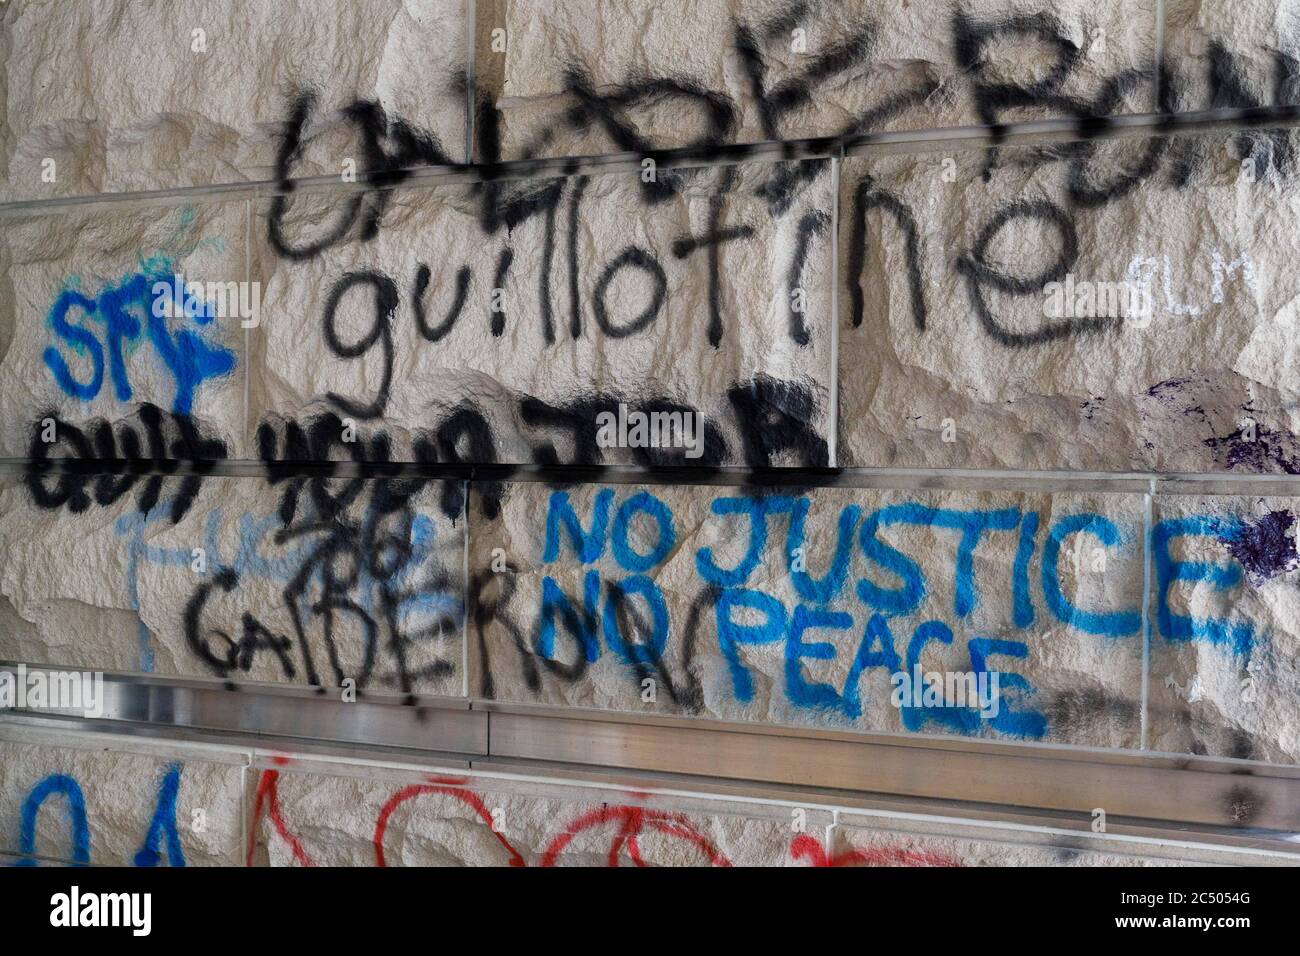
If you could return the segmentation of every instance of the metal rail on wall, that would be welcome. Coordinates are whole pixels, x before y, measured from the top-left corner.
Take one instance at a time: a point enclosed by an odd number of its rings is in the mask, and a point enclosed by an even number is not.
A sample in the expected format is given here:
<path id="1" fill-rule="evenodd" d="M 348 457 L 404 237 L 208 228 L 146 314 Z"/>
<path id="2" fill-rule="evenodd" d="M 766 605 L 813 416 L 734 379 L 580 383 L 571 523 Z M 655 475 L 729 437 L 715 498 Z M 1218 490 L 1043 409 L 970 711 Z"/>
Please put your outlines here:
<path id="1" fill-rule="evenodd" d="M 813 467 L 661 466 L 411 461 L 196 459 L 181 460 L 46 457 L 42 459 L 0 458 L 0 480 L 36 475 L 119 475 L 175 477 L 265 478 L 273 467 L 279 474 L 318 479 L 372 479 L 423 478 L 473 483 L 536 482 L 560 485 L 580 483 L 709 486 L 756 488 L 857 488 L 862 489 L 1053 492 L 1088 491 L 1139 494 L 1294 495 L 1300 491 L 1300 475 L 1217 472 L 1192 473 L 1047 471 L 1043 470 L 862 467 Z"/>
<path id="2" fill-rule="evenodd" d="M 1206 134 L 1254 129 L 1300 127 L 1300 106 L 1283 105 L 1197 111 L 1062 118 L 982 126 L 978 125 L 746 143 L 733 143 L 574 157 L 545 158 L 413 167 L 398 170 L 358 171 L 353 182 L 332 175 L 238 182 L 143 191 L 123 191 L 86 195 L 0 202 L 0 219 L 54 213 L 87 205 L 169 205 L 204 201 L 261 200 L 281 196 L 326 192 L 344 194 L 382 190 L 538 180 L 610 174 L 641 174 L 643 161 L 650 158 L 662 169 L 684 169 L 728 165 L 838 159 L 903 152 L 918 153 L 942 149 L 967 149 Z"/>
<path id="3" fill-rule="evenodd" d="M 850 807 L 956 813 L 967 819 L 1026 820 L 1087 832 L 1095 808 L 1106 810 L 1107 833 L 1149 836 L 1300 855 L 1300 768 L 1219 758 L 930 736 L 876 734 L 735 723 L 707 719 L 523 705 L 463 698 L 420 698 L 405 706 L 393 698 L 364 697 L 349 703 L 317 689 L 126 674 L 105 674 L 103 712 L 93 718 L 76 711 L 7 711 L 5 722 L 185 740 L 238 743 L 364 759 L 399 758 L 486 772 L 503 772 Z"/>

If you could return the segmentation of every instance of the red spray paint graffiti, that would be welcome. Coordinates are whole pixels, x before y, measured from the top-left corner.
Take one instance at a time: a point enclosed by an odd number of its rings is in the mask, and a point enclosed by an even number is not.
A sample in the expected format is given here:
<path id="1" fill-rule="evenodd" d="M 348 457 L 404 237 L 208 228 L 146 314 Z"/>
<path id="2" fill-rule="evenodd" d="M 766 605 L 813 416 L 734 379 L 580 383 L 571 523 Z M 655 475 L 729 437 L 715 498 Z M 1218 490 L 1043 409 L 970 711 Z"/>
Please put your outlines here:
<path id="1" fill-rule="evenodd" d="M 681 814 L 630 806 L 605 806 L 583 814 L 573 821 L 548 845 L 541 862 L 542 867 L 555 866 L 559 856 L 579 834 L 605 823 L 616 822 L 619 827 L 611 842 L 607 857 L 607 866 L 615 867 L 619 866 L 619 856 L 625 846 L 629 857 L 636 866 L 643 867 L 647 865 L 642 857 L 639 838 L 646 829 L 687 842 L 700 850 L 712 866 L 731 866 L 730 861 Z"/>
<path id="2" fill-rule="evenodd" d="M 853 849 L 829 856 L 820 842 L 808 835 L 799 835 L 790 844 L 790 854 L 793 859 L 805 861 L 816 867 L 839 867 L 856 866 L 879 867 L 900 866 L 923 867 L 958 867 L 963 865 L 953 857 L 942 854 L 896 847 L 880 847 L 868 849 Z"/>
<path id="3" fill-rule="evenodd" d="M 279 770 L 269 769 L 263 771 L 259 779 L 246 856 L 246 866 L 252 866 L 256 843 L 257 822 L 261 817 L 264 805 L 268 816 L 277 834 L 288 844 L 295 860 L 302 866 L 311 866 L 315 865 L 306 852 L 297 836 L 290 832 L 284 822 L 280 808 L 278 790 Z M 288 758 L 276 757 L 273 762 L 282 765 L 289 763 Z"/>
<path id="4" fill-rule="evenodd" d="M 682 842 L 697 851 L 708 865 L 730 867 L 733 863 L 684 814 L 638 806 L 604 805 L 577 815 L 547 845 L 538 864 L 543 867 L 556 867 L 575 840 L 610 824 L 614 830 L 605 853 L 606 866 L 618 867 L 623 854 L 636 867 L 648 866 L 641 841 L 649 833 Z M 394 811 L 413 798 L 433 794 L 449 797 L 467 806 L 491 831 L 507 853 L 510 867 L 527 867 L 525 858 L 494 825 L 494 816 L 479 794 L 465 786 L 469 780 L 457 777 L 429 777 L 430 782 L 406 786 L 393 793 L 379 810 L 372 837 L 376 866 L 388 866 L 383 843 Z M 890 846 L 851 850 L 831 855 L 816 838 L 806 834 L 794 837 L 788 849 L 791 859 L 819 867 L 873 866 L 956 867 L 962 864 L 947 854 Z M 287 826 L 282 815 L 278 790 L 280 770 L 266 769 L 259 777 L 246 863 L 253 866 L 258 824 L 265 814 L 276 834 L 287 844 L 295 861 L 302 866 L 316 865 L 297 836 Z M 287 758 L 277 757 L 274 762 L 280 765 L 290 763 Z"/>
<path id="5" fill-rule="evenodd" d="M 376 824 L 373 837 L 376 865 L 380 867 L 386 866 L 383 842 L 391 815 L 401 804 L 417 796 L 434 793 L 450 796 L 469 806 L 489 827 L 509 855 L 509 865 L 513 867 L 523 867 L 527 864 L 519 853 L 494 826 L 493 816 L 479 796 L 472 791 L 461 787 L 444 785 L 440 783 L 411 785 L 401 789 L 388 800 L 380 811 Z"/>

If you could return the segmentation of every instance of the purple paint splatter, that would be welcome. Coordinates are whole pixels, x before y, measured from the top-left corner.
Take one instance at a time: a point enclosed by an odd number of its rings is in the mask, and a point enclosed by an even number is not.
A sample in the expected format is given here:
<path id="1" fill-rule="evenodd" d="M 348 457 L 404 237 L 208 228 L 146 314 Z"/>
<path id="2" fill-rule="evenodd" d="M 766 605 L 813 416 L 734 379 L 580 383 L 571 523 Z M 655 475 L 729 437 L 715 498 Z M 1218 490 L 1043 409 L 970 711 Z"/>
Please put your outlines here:
<path id="1" fill-rule="evenodd" d="M 1288 432 L 1279 433 L 1257 425 L 1253 441 L 1241 427 L 1230 435 L 1206 439 L 1203 443 L 1214 452 L 1215 460 L 1224 462 L 1229 470 L 1241 470 L 1261 474 L 1282 472 L 1295 475 L 1300 473 L 1300 456 L 1297 452 L 1296 437 Z"/>
<path id="2" fill-rule="evenodd" d="M 1251 584 L 1256 587 L 1277 576 L 1300 567 L 1300 555 L 1297 551 L 1295 537 L 1290 534 L 1295 524 L 1295 515 L 1285 510 L 1269 512 L 1253 523 L 1247 521 L 1226 542 L 1230 551 L 1243 567 Z"/>
<path id="3" fill-rule="evenodd" d="M 1146 394 L 1150 397 L 1168 401 L 1177 400 L 1179 390 L 1192 383 L 1192 378 L 1175 378 L 1160 382 L 1148 388 Z"/>

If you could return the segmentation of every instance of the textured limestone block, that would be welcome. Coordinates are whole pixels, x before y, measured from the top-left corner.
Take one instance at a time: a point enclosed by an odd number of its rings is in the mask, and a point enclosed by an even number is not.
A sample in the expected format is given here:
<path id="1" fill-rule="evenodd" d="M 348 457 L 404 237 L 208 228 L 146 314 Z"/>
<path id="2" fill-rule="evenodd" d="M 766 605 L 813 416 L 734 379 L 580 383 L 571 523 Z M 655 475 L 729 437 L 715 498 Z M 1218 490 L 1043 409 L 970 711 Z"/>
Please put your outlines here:
<path id="1" fill-rule="evenodd" d="M 1152 650 L 1150 668 L 1150 744 L 1153 749 L 1290 763 L 1300 760 L 1300 567 L 1295 535 L 1300 502 L 1293 498 L 1255 497 L 1243 498 L 1174 495 L 1155 498 L 1152 552 Z M 1251 800 L 1244 797 L 1235 816 L 1246 825 L 1254 812 Z"/>
<path id="2" fill-rule="evenodd" d="M 0 850 L 18 856 L 20 863 L 51 862 L 122 866 L 236 865 L 240 858 L 244 765 L 242 756 L 212 748 L 124 741 L 105 736 L 57 734 L 0 723 Z"/>
<path id="3" fill-rule="evenodd" d="M 0 453 L 17 457 L 224 457 L 215 446 L 200 449 L 201 439 L 223 443 L 231 456 L 238 456 L 244 430 L 244 336 L 239 298 L 252 305 L 252 290 L 247 285 L 247 203 L 212 204 L 84 208 L 46 215 L 4 219 L 0 238 Z M 111 422 L 134 418 L 133 437 L 89 434 L 82 428 L 62 429 L 63 422 L 78 426 L 95 417 Z"/>
<path id="4" fill-rule="evenodd" d="M 825 864 L 833 866 L 897 867 L 1016 866 L 1048 867 L 1061 866 L 1084 867 L 1109 866 L 1169 866 L 1192 862 L 1164 859 L 1142 855 L 1142 844 L 1134 845 L 1131 854 L 1085 849 L 1092 841 L 1083 837 L 1073 838 L 1069 844 L 1053 846 L 1047 843 L 1011 842 L 966 839 L 942 833 L 910 833 L 867 827 L 836 825 L 831 836 L 832 852 Z M 1025 834 L 1013 834 L 1023 841 Z"/>
<path id="5" fill-rule="evenodd" d="M 1300 103 L 1296 58 L 1300 51 L 1300 5 L 1293 0 L 1233 0 L 1232 4 L 1211 0 L 1165 0 L 1165 45 L 1166 87 L 1163 108 L 1175 110 L 1242 108 Z"/>
<path id="6" fill-rule="evenodd" d="M 445 866 L 777 866 L 799 862 L 790 849 L 796 835 L 790 808 L 570 787 L 542 782 L 429 774 L 416 776 L 356 767 L 336 768 L 333 775 L 295 770 L 295 764 L 270 763 L 260 772 L 251 820 L 248 860 L 252 865 Z M 826 811 L 808 811 L 801 823 L 819 844 L 831 817 Z"/>
<path id="7" fill-rule="evenodd" d="M 1291 265 L 1296 184 L 1278 149 L 1293 149 L 1293 135 L 1264 130 L 1227 137 L 1216 135 L 848 160 L 842 177 L 840 393 L 841 465 L 1296 473 L 1300 468 L 1294 351 L 1300 284 Z"/>
<path id="8" fill-rule="evenodd" d="M 335 686 L 350 678 L 358 690 L 378 694 L 458 694 L 463 689 L 463 519 L 454 523 L 443 514 L 446 493 L 461 501 L 459 490 L 423 480 L 292 478 L 154 478 L 33 475 L 0 491 L 0 658 L 99 669 Z"/>
<path id="9" fill-rule="evenodd" d="M 800 464 L 825 463 L 830 371 L 830 234 L 832 199 L 828 175 L 784 200 L 779 215 L 759 191 L 779 169 L 797 178 L 804 166 L 753 164 L 739 167 L 663 173 L 663 179 L 621 174 L 469 187 L 409 188 L 342 198 L 307 194 L 260 206 L 256 231 L 266 242 L 255 266 L 266 291 L 262 326 L 251 335 L 253 416 L 263 420 L 351 419 L 368 437 L 349 448 L 322 430 L 313 458 L 370 456 L 370 442 L 381 431 L 398 454 L 457 460 Z M 611 447 L 597 435 L 599 412 L 617 413 L 621 403 L 629 409 L 696 412 L 695 447 Z M 764 438 L 761 421 L 770 416 L 780 419 Z"/>
<path id="10" fill-rule="evenodd" d="M 1142 628 L 1142 500 L 1139 496 L 937 493 L 828 489 L 792 496 L 746 497 L 733 489 L 582 486 L 563 491 L 523 484 L 509 486 L 498 503 L 476 492 L 471 535 L 471 693 L 501 699 L 891 732 L 909 731 L 1032 739 L 1113 747 L 1136 747 L 1139 741 Z M 943 697 L 905 696 L 893 676 L 902 673 L 912 694 L 925 675 L 940 674 Z M 481 516 L 485 500 L 501 512 L 494 522 Z M 986 688 L 983 706 L 972 694 L 970 680 Z"/>
<path id="11" fill-rule="evenodd" d="M 455 162 L 465 158 L 465 72 L 467 36 L 465 5 L 461 0 L 328 0 L 306 3 L 212 0 L 45 2 L 10 3 L 0 15 L 5 56 L 0 82 L 6 112 L 0 132 L 0 162 L 6 166 L 0 198 L 27 199 L 265 179 L 275 176 L 283 129 L 305 93 L 314 96 L 312 140 L 348 144 L 359 169 L 366 169 L 367 147 L 396 148 L 387 139 L 389 120 L 403 119 L 429 132 L 425 160 L 440 154 Z M 310 175 L 313 158 L 309 150 L 290 174 Z M 55 181 L 43 176 L 46 158 L 55 161 Z M 340 166 L 315 171 L 339 174 Z"/>
<path id="12" fill-rule="evenodd" d="M 476 65 L 479 85 L 499 110 L 502 158 L 575 155 L 975 124 L 1043 117 L 1151 111 L 1154 107 L 1155 0 L 1106 5 L 1068 0 L 992 0 L 887 4 L 856 0 L 807 4 L 778 0 L 721 0 L 704 4 L 681 0 L 501 0 L 480 6 Z M 493 118 L 479 117 L 478 155 L 494 159 L 486 132 Z"/>

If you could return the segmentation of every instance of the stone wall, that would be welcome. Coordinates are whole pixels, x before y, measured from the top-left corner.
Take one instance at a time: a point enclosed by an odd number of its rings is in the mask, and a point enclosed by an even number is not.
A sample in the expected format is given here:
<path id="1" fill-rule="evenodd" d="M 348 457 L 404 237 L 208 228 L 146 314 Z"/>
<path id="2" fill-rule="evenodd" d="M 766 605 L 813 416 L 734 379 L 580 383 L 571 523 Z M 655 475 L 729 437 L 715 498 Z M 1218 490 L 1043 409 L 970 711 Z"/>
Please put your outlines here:
<path id="1" fill-rule="evenodd" d="M 243 683 L 352 685 L 373 700 L 435 695 L 899 734 L 936 734 L 1294 763 L 1300 759 L 1300 556 L 1296 544 L 1300 462 L 1293 221 L 1300 190 L 1295 131 L 1253 121 L 1104 138 L 1122 116 L 1300 104 L 1300 2 L 972 0 L 898 4 L 756 0 L 355 0 L 318 3 L 11 0 L 0 16 L 0 380 L 0 456 L 27 461 L 0 474 L 0 660 Z M 831 815 L 792 842 L 786 822 L 750 806 L 612 803 L 598 795 L 418 774 L 383 784 L 367 775 L 163 750 L 121 759 L 25 742 L 20 734 L 0 764 L 8 853 L 32 853 L 23 805 L 37 792 L 66 801 L 71 831 L 38 814 L 33 838 L 55 859 L 125 862 L 179 773 L 178 815 L 198 797 L 219 837 L 180 836 L 187 861 L 244 859 L 243 807 L 255 862 L 371 862 L 377 850 L 412 863 L 643 859 L 650 862 L 1033 862 L 1053 854 L 984 837 L 886 836 Z M 679 466 L 678 480 L 541 482 L 521 473 L 461 481 L 398 465 Z M 896 673 L 998 675 L 987 703 L 895 700 Z M 773 491 L 750 471 L 829 466 L 854 470 Z M 682 425 L 666 444 L 638 438 L 636 417 Z M 483 829 L 483 807 L 504 809 L 508 835 Z M 576 157 L 636 154 L 614 173 Z M 88 849 L 77 842 L 77 800 L 90 821 Z M 992 139 L 935 130 L 989 126 Z M 802 139 L 781 153 L 753 145 Z"/>

